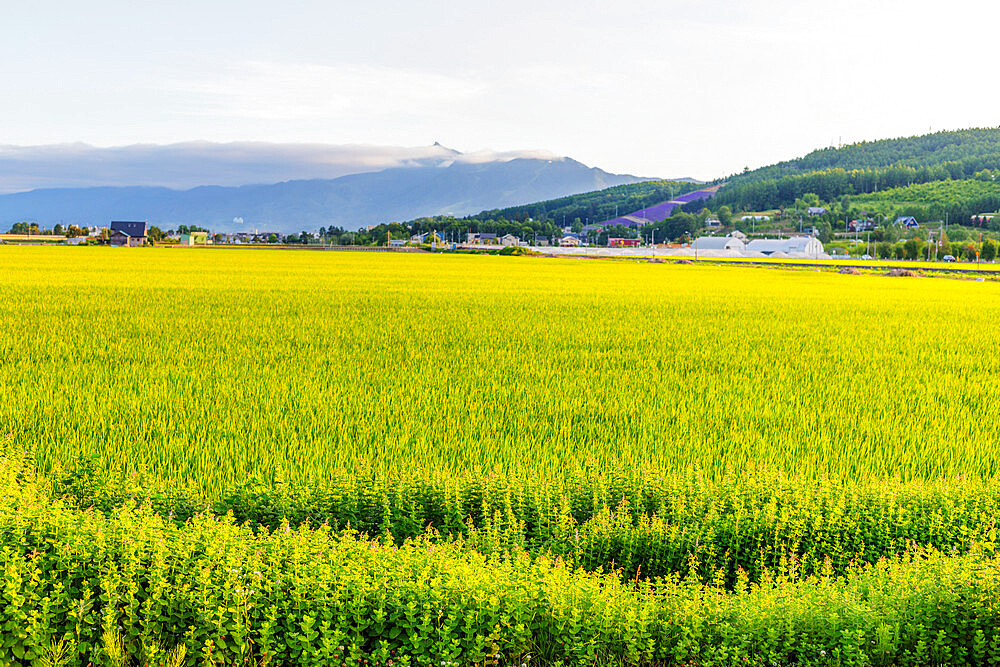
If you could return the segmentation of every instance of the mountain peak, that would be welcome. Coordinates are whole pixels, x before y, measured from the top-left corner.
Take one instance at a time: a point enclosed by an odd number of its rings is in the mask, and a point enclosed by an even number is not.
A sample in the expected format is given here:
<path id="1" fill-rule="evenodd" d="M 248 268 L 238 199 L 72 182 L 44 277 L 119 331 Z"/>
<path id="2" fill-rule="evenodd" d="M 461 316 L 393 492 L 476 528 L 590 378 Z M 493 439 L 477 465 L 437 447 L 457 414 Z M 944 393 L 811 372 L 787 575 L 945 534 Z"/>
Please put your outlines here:
<path id="1" fill-rule="evenodd" d="M 454 156 L 463 155 L 460 151 L 455 150 L 445 146 L 439 142 L 435 141 L 432 146 L 436 148 L 442 149 L 445 152 Z"/>

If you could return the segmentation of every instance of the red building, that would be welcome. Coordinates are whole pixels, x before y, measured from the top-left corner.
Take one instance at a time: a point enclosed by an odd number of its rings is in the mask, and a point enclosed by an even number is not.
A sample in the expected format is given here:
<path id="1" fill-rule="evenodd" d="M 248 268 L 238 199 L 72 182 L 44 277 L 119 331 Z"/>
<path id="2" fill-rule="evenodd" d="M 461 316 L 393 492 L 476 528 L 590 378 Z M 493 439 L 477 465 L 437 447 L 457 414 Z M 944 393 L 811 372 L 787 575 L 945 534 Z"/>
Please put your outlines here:
<path id="1" fill-rule="evenodd" d="M 630 247 L 639 247 L 641 242 L 640 239 L 612 238 L 608 238 L 608 247 L 617 247 L 621 248 Z"/>

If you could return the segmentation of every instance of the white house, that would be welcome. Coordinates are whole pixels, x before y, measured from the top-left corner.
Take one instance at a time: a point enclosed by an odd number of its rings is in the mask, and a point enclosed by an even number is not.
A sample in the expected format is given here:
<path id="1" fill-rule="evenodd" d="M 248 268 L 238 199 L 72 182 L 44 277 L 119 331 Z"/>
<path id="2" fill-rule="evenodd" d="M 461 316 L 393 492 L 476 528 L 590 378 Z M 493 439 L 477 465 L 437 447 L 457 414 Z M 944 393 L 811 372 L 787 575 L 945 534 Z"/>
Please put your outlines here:
<path id="1" fill-rule="evenodd" d="M 579 247 L 581 244 L 581 240 L 575 236 L 568 235 L 559 239 L 559 245 L 562 247 Z"/>
<path id="2" fill-rule="evenodd" d="M 517 246 L 521 244 L 519 238 L 511 234 L 507 234 L 499 238 L 502 246 Z"/>
<path id="3" fill-rule="evenodd" d="M 823 215 L 827 213 L 827 209 L 820 207 L 816 206 L 812 206 L 807 208 L 807 215 L 812 216 L 819 216 Z"/>

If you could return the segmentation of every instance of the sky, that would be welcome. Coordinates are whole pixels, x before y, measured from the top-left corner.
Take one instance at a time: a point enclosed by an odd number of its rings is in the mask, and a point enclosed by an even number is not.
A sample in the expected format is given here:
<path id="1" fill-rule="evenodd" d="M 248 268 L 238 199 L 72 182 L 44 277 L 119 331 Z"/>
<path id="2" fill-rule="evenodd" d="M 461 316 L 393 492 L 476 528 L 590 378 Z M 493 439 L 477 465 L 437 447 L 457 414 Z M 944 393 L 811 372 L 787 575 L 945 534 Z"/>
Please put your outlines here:
<path id="1" fill-rule="evenodd" d="M 37 0 L 4 5 L 0 34 L 0 144 L 25 146 L 84 142 L 98 147 L 199 141 L 424 146 L 437 142 L 463 152 L 545 150 L 620 174 L 709 179 L 795 157 L 824 146 L 952 129 L 1000 125 L 1000 89 L 995 84 L 998 4 L 985 2 L 754 0 L 645 1 L 535 0 L 398 2 L 174 0 L 168 2 Z"/>

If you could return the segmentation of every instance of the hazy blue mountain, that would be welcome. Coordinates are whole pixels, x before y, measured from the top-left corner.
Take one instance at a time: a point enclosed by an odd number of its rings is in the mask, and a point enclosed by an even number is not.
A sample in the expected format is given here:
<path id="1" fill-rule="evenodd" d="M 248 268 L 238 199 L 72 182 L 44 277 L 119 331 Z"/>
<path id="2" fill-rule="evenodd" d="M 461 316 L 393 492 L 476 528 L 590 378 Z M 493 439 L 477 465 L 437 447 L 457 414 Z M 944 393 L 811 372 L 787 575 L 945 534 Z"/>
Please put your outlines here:
<path id="1" fill-rule="evenodd" d="M 54 224 L 105 225 L 112 220 L 145 220 L 164 229 L 182 224 L 196 224 L 216 230 L 237 230 L 299 231 L 334 225 L 350 229 L 388 221 L 403 221 L 430 215 L 465 215 L 491 209 L 556 198 L 649 179 L 612 174 L 567 158 L 549 159 L 519 158 L 507 160 L 482 162 L 450 160 L 349 175 L 332 179 L 294 180 L 269 185 L 205 186 L 182 190 L 144 186 L 122 187 L 46 188 L 0 196 L 0 225 L 5 231 L 14 221 L 29 220 L 49 226 Z M 242 224 L 233 221 L 242 217 Z"/>
<path id="2" fill-rule="evenodd" d="M 374 172 L 402 166 L 435 166 L 455 160 L 476 163 L 522 158 L 553 159 L 552 153 L 535 150 L 500 152 L 485 150 L 464 154 L 439 144 L 411 147 L 355 144 L 351 145 L 251 142 L 215 143 L 202 141 L 162 145 L 145 144 L 111 147 L 98 147 L 80 143 L 33 146 L 0 145 L 0 195 L 42 188 L 72 188 L 114 186 L 148 186 L 185 189 L 206 185 L 236 186 L 308 179 L 331 179 L 352 174 Z"/>

